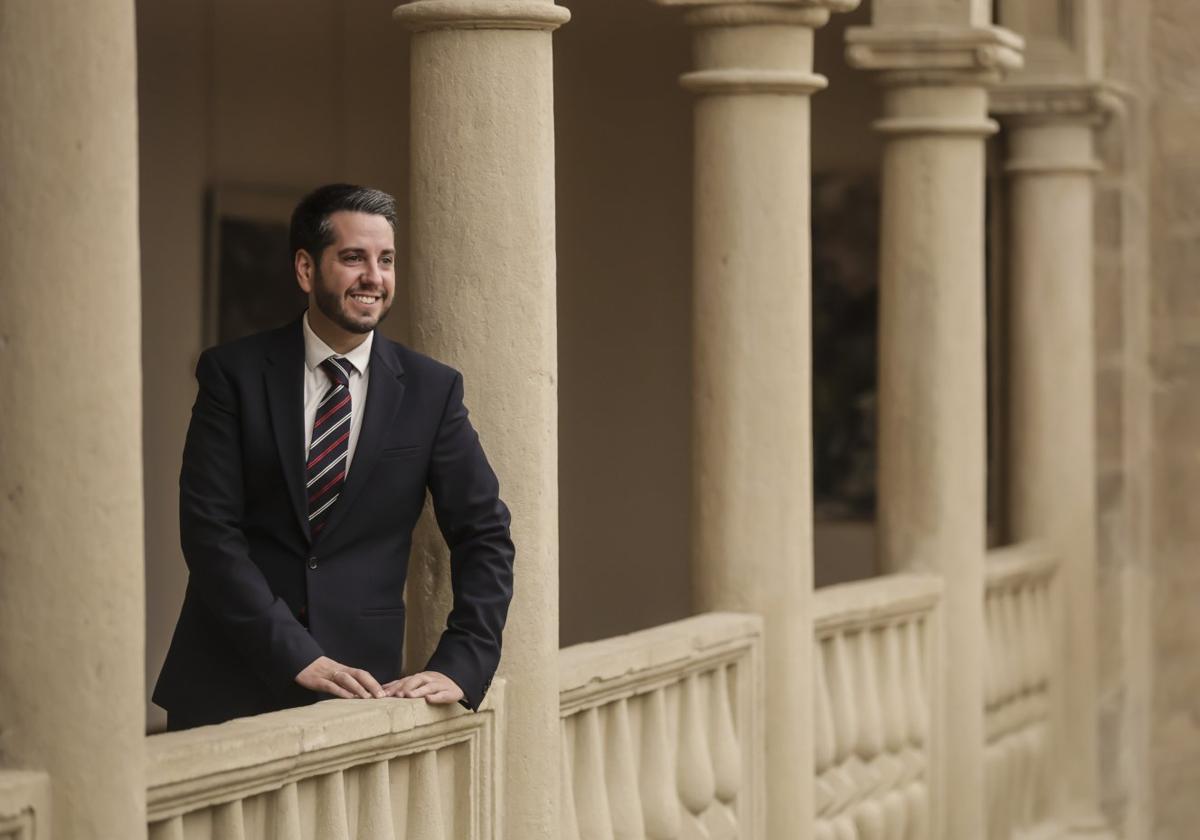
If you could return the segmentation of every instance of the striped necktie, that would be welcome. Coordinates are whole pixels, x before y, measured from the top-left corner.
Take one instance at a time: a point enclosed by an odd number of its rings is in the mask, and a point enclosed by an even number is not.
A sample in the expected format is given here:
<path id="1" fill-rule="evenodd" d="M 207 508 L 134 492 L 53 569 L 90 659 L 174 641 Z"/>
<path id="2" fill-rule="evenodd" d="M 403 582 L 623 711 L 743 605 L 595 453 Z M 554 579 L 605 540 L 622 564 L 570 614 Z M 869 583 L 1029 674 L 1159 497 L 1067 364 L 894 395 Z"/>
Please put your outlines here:
<path id="1" fill-rule="evenodd" d="M 348 447 L 351 425 L 351 396 L 349 388 L 349 374 L 356 369 L 347 359 L 332 356 L 321 362 L 321 367 L 331 381 L 331 386 L 316 410 L 307 460 L 307 487 L 310 533 L 314 539 L 318 536 L 329 516 L 344 484 L 347 469 Z"/>

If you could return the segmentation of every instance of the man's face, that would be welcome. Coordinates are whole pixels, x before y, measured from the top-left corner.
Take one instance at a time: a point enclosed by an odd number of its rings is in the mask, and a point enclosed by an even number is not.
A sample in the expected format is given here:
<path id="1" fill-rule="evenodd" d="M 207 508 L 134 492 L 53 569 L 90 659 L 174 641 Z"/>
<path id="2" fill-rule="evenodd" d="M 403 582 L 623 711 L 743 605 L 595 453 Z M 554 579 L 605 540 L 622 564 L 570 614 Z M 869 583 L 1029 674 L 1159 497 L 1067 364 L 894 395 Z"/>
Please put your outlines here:
<path id="1" fill-rule="evenodd" d="M 347 333 L 360 335 L 370 332 L 385 317 L 391 306 L 395 287 L 395 259 L 394 234 L 388 221 L 382 216 L 338 210 L 329 217 L 334 237 L 315 263 L 302 252 L 297 259 L 297 277 L 301 288 L 309 294 L 310 321 L 317 317 Z"/>

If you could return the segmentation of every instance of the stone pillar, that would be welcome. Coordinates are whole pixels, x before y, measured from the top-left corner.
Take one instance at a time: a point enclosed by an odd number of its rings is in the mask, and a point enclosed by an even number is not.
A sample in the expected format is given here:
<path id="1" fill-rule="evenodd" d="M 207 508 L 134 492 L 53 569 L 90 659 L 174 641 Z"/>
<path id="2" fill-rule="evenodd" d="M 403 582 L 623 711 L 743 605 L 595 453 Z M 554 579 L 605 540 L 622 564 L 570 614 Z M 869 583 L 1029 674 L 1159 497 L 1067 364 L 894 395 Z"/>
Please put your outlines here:
<path id="1" fill-rule="evenodd" d="M 15 0 L 4 4 L 0 29 L 0 353 L 0 391 L 6 399 L 0 414 L 0 762 L 9 767 L 48 771 L 55 836 L 74 838 L 145 838 L 143 530 L 135 32 L 133 0 L 104 0 L 83 4 L 61 0 Z"/>
<path id="2" fill-rule="evenodd" d="M 505 633 L 500 675 L 506 677 L 506 762 L 502 771 L 506 837 L 548 840 L 559 836 L 560 749 L 558 663 L 558 597 L 557 366 L 552 31 L 570 18 L 566 10 L 543 0 L 420 0 L 398 7 L 394 16 L 413 31 L 411 97 L 411 270 L 414 343 L 425 352 L 464 371 L 467 403 L 513 516 L 512 534 L 516 547 L 515 595 Z M 413 632 L 430 640 L 442 628 L 448 607 L 447 584 L 429 578 L 447 565 L 441 540 L 427 530 L 414 551 L 415 572 L 437 596 L 429 607 L 429 592 L 409 599 L 415 609 Z"/>
<path id="3" fill-rule="evenodd" d="M 767 837 L 809 837 L 814 818 L 810 780 L 813 774 L 811 413 L 810 406 L 810 95 L 825 86 L 825 79 L 812 72 L 814 30 L 827 22 L 831 8 L 851 9 L 857 2 L 754 4 L 659 1 L 687 7 L 685 21 L 694 28 L 694 70 L 681 76 L 683 86 L 696 95 L 694 126 L 694 234 L 693 507 L 694 596 L 696 609 L 756 612 L 765 618 Z"/>
<path id="4" fill-rule="evenodd" d="M 1106 834 L 1107 829 L 1098 809 L 1096 633 L 1096 550 L 1095 377 L 1093 320 L 1093 175 L 1098 168 L 1093 155 L 1093 130 L 1107 98 L 1098 89 L 1062 87 L 995 91 L 992 110 L 1006 115 L 1009 237 L 1007 245 L 1009 321 L 1008 437 L 1011 454 L 1007 499 L 1009 538 L 1018 541 L 1038 538 L 1053 546 L 1061 564 L 1057 584 L 1061 609 L 1060 670 L 1055 676 L 1053 721 L 1057 777 L 1055 814 L 1074 835 Z"/>
<path id="5" fill-rule="evenodd" d="M 875 126 L 884 136 L 880 265 L 878 534 L 882 566 L 889 571 L 932 571 L 944 576 L 942 686 L 934 736 L 935 764 L 931 787 L 941 804 L 940 836 L 953 840 L 984 837 L 984 705 L 985 415 L 984 236 L 985 138 L 997 128 L 987 117 L 987 86 L 1003 67 L 1019 65 L 1021 40 L 1007 32 L 969 20 L 938 26 L 934 18 L 922 26 L 878 25 L 848 30 L 848 58 L 853 66 L 883 72 L 884 114 Z M 887 0 L 876 0 L 875 22 L 895 11 Z"/>

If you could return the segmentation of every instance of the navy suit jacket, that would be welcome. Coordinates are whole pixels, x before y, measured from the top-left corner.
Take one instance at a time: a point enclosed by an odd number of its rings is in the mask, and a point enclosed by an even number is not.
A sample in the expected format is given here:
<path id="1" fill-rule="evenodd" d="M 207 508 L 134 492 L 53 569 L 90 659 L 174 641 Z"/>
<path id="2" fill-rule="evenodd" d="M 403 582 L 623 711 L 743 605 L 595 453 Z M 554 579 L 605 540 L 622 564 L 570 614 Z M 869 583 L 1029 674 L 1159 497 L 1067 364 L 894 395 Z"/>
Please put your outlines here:
<path id="1" fill-rule="evenodd" d="M 294 677 L 321 654 L 367 671 L 382 683 L 401 676 L 405 616 L 404 591 L 412 536 L 428 487 L 439 527 L 450 549 L 453 607 L 436 650 L 424 669 L 445 673 L 463 689 L 467 708 L 479 707 L 497 667 L 512 586 L 514 549 L 510 536 L 510 516 L 464 405 L 461 373 L 376 333 L 373 341 L 365 414 L 346 484 L 317 540 L 311 539 L 307 518 L 303 416 L 304 346 L 301 321 L 204 351 L 197 365 L 198 392 L 186 440 L 180 479 L 180 533 L 189 576 L 183 607 L 152 699 L 167 710 L 172 728 L 211 723 L 312 702 L 324 697 L 295 684 Z"/>

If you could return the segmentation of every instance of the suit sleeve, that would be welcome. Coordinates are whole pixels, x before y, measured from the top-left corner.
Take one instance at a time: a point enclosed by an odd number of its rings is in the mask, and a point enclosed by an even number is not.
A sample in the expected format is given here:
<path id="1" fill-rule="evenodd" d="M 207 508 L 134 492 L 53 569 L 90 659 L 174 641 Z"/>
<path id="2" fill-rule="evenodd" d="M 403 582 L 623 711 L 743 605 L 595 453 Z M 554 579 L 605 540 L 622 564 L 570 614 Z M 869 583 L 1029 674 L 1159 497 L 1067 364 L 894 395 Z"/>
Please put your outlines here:
<path id="1" fill-rule="evenodd" d="M 484 698 L 499 663 L 502 633 L 512 595 L 515 550 L 510 536 L 510 512 L 499 496 L 499 482 L 486 457 L 463 401 L 462 374 L 455 374 L 432 453 L 429 482 L 436 520 L 450 551 L 453 604 L 445 630 L 425 669 L 441 672 L 455 681 L 465 694 L 462 704 L 475 711 Z"/>
<path id="2" fill-rule="evenodd" d="M 187 435 L 180 479 L 180 527 L 182 547 L 190 575 L 189 585 L 241 653 L 274 692 L 285 699 L 294 696 L 299 688 L 293 678 L 322 653 L 320 646 L 294 616 L 285 601 L 275 595 L 260 569 L 253 562 L 242 526 L 244 491 L 238 399 L 235 390 L 211 350 L 202 354 L 195 371 L 199 389 Z"/>

